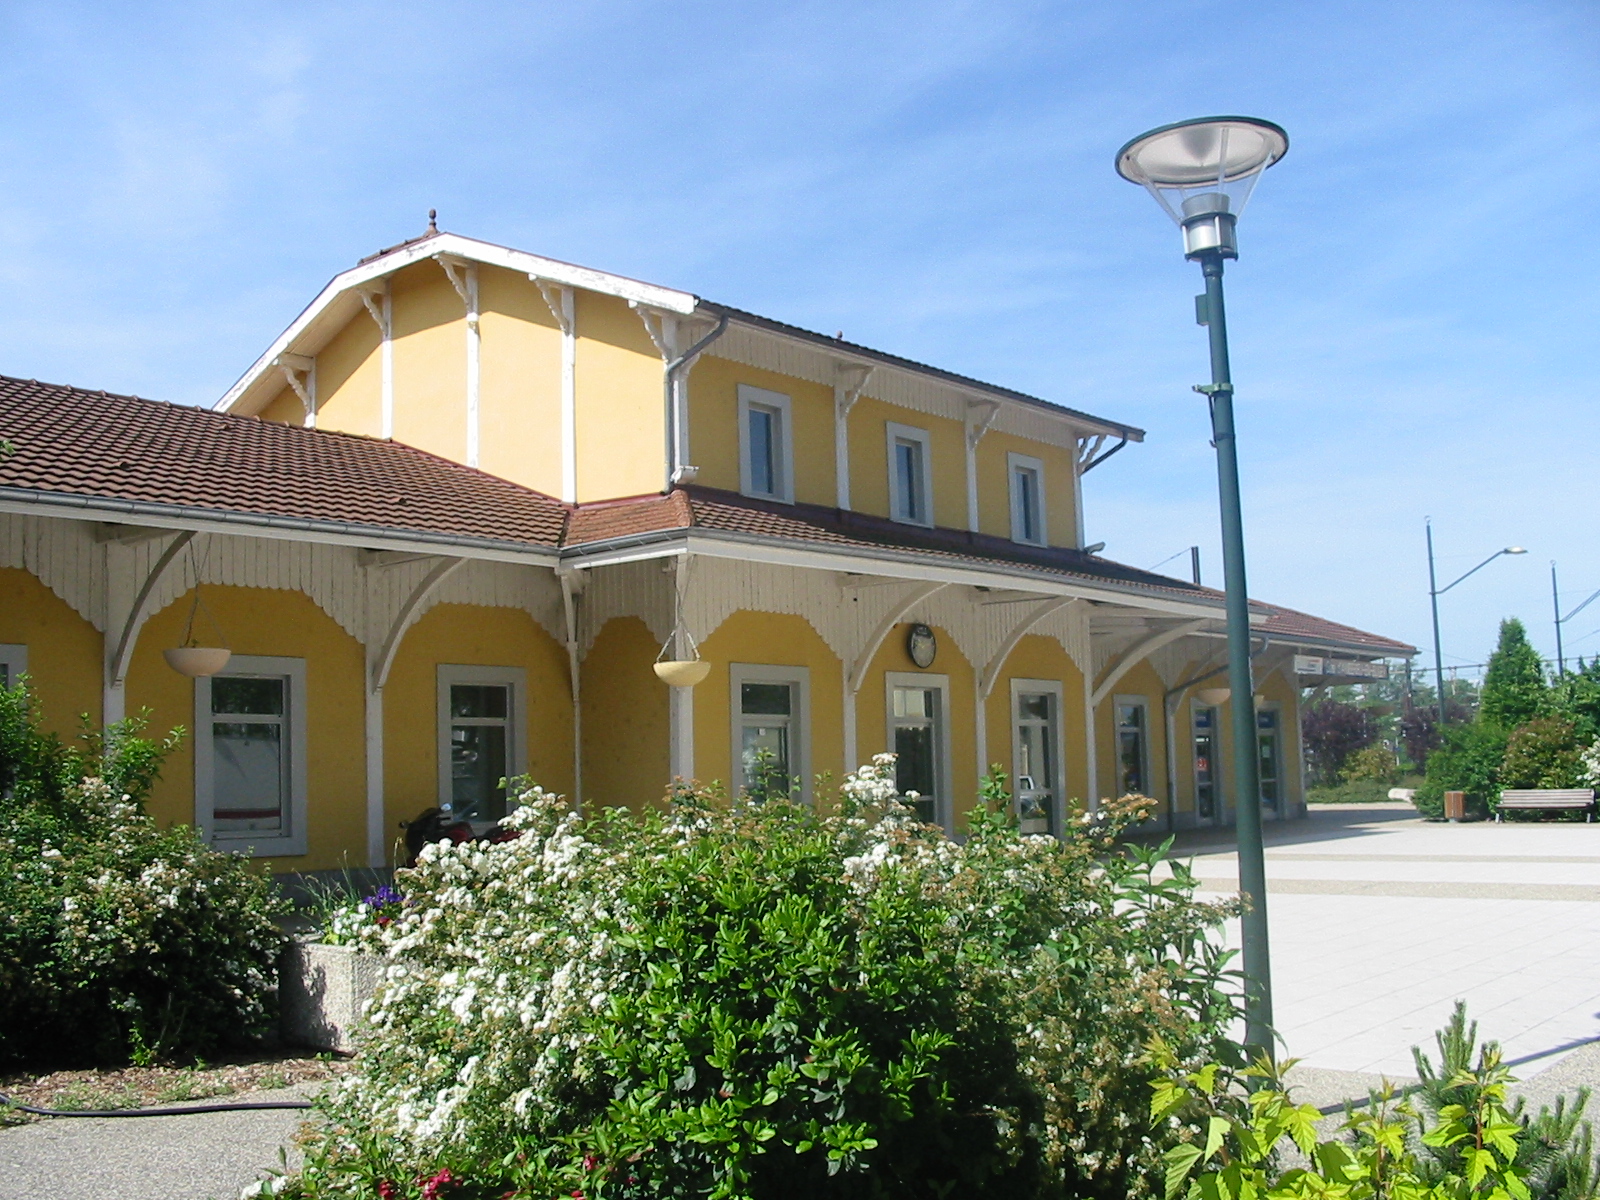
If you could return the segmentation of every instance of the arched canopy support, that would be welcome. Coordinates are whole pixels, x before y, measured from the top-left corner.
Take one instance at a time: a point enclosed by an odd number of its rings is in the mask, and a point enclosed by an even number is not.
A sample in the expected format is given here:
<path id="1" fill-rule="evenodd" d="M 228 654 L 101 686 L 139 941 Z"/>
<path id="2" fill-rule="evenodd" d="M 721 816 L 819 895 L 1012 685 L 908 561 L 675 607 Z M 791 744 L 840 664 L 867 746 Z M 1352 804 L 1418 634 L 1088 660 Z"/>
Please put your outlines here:
<path id="1" fill-rule="evenodd" d="M 979 676 L 979 699 L 988 700 L 1006 661 L 1024 636 L 1029 632 L 1043 619 L 1075 601 L 1069 597 L 1044 599 L 1017 622 Z"/>
<path id="2" fill-rule="evenodd" d="M 158 558 L 143 581 L 126 618 L 114 650 L 107 663 L 106 676 L 108 688 L 118 689 L 122 686 L 139 632 L 149 615 L 148 608 L 152 594 L 169 567 L 196 536 L 194 531 L 186 530 L 179 533 Z"/>
<path id="3" fill-rule="evenodd" d="M 441 558 L 415 587 L 395 617 L 380 648 L 371 665 L 370 690 L 378 691 L 383 688 L 404 635 L 415 616 L 440 584 L 469 560 L 462 558 Z"/>
<path id="4" fill-rule="evenodd" d="M 1090 707 L 1096 708 L 1131 669 L 1157 650 L 1180 638 L 1197 631 L 1208 623 L 1208 619 L 1197 619 L 1183 622 L 1152 633 L 1141 639 L 1128 648 L 1107 671 L 1096 685 L 1090 697 Z"/>
<path id="5" fill-rule="evenodd" d="M 914 586 L 888 611 L 858 653 L 846 677 L 848 693 L 853 696 L 859 692 L 869 665 L 891 630 L 898 624 L 919 604 L 949 585 L 945 583 L 926 583 Z"/>

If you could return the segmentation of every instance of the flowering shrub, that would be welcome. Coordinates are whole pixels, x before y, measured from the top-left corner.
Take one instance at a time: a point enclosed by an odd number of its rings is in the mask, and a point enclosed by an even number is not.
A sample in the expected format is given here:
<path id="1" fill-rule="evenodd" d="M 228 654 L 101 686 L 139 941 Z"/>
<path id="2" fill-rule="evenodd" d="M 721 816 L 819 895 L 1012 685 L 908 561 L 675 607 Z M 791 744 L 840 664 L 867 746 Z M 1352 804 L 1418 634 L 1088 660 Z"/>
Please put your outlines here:
<path id="1" fill-rule="evenodd" d="M 142 811 L 140 796 L 158 771 L 162 748 L 136 736 L 138 722 L 124 722 L 88 752 L 67 749 L 39 732 L 30 715 L 26 690 L 0 687 L 0 1061 L 56 1064 L 190 1055 L 267 1032 L 279 941 L 270 882 L 237 858 L 211 851 L 188 826 L 162 830 Z"/>
<path id="2" fill-rule="evenodd" d="M 1062 841 L 1018 834 L 1003 813 L 979 814 L 963 844 L 918 821 L 895 795 L 892 755 L 847 777 L 831 814 L 784 800 L 723 803 L 698 790 L 678 789 L 667 811 L 572 813 L 561 798 L 524 784 L 510 823 L 523 835 L 503 844 L 430 845 L 401 880 L 408 902 L 376 940 L 388 962 L 355 1076 L 324 1099 L 326 1125 L 301 1174 L 263 1188 L 283 1196 L 678 1198 L 1143 1196 L 1160 1190 L 1161 1154 L 1179 1134 L 1148 1129 L 1146 1044 L 1159 1035 L 1175 1063 L 1197 1065 L 1227 1052 L 1223 1031 L 1236 1010 L 1222 986 L 1225 960 L 1207 937 L 1229 909 L 1195 901 L 1188 874 L 1159 872 L 1160 851 L 1122 851 L 1116 835 L 1150 803 L 1127 797 Z"/>
<path id="3" fill-rule="evenodd" d="M 361 899 L 334 907 L 327 915 L 322 927 L 321 939 L 325 944 L 357 946 L 370 949 L 381 949 L 381 932 L 402 915 L 404 899 L 394 886 L 384 885 Z"/>

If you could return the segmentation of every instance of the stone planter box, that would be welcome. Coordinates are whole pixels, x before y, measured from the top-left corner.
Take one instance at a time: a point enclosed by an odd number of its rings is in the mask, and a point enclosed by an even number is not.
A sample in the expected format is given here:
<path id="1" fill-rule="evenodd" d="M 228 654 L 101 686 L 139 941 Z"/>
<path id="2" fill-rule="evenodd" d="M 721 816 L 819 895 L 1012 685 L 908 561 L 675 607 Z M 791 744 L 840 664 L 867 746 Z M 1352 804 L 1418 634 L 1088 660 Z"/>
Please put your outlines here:
<path id="1" fill-rule="evenodd" d="M 282 1038 L 287 1044 L 348 1053 L 354 1049 L 353 1032 L 364 1023 L 363 1008 L 375 991 L 381 975 L 381 958 L 347 947 L 295 939 L 285 948 L 280 963 L 280 1026 Z"/>

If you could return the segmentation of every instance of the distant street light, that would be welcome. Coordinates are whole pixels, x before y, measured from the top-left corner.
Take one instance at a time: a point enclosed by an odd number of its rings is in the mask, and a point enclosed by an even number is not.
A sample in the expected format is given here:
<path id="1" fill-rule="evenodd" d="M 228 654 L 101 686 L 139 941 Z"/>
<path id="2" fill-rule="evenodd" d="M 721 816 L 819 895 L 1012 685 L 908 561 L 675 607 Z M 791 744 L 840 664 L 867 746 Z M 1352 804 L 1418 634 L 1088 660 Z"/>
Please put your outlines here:
<path id="1" fill-rule="evenodd" d="M 1277 125 L 1260 119 L 1228 116 L 1197 119 L 1159 127 L 1131 140 L 1117 152 L 1116 168 L 1121 177 L 1145 187 L 1182 230 L 1185 257 L 1201 265 L 1207 291 L 1196 299 L 1196 321 L 1208 327 L 1212 383 L 1194 388 L 1208 398 L 1218 464 L 1229 666 L 1228 679 L 1232 697 L 1233 769 L 1240 889 L 1250 905 L 1241 920 L 1246 1014 L 1245 1045 L 1249 1055 L 1272 1055 L 1272 1003 L 1259 776 L 1259 747 L 1250 656 L 1250 631 L 1242 517 L 1223 288 L 1223 261 L 1237 258 L 1236 222 L 1262 172 L 1282 158 L 1288 149 L 1288 135 Z"/>
<path id="2" fill-rule="evenodd" d="M 1437 598 L 1503 555 L 1521 555 L 1527 553 L 1524 548 L 1516 546 L 1507 547 L 1495 552 L 1476 566 L 1443 588 L 1436 587 L 1435 563 L 1431 523 L 1430 517 L 1426 522 L 1426 535 L 1429 565 L 1430 599 L 1432 610 L 1432 622 L 1436 669 L 1438 728 L 1442 733 L 1445 723 L 1445 694 L 1442 664 L 1442 653 Z"/>

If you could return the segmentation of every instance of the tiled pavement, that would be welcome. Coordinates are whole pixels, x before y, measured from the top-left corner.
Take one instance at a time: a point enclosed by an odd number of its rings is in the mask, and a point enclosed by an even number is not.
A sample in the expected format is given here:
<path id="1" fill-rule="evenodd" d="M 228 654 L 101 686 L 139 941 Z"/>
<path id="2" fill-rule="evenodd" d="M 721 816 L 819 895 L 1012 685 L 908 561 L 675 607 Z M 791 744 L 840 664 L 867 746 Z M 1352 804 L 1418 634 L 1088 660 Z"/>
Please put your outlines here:
<path id="1" fill-rule="evenodd" d="M 1287 1049 L 1323 1080 L 1317 1090 L 1337 1089 L 1345 1071 L 1410 1078 L 1412 1044 L 1431 1048 L 1432 1032 L 1448 1019 L 1455 999 L 1464 998 L 1483 1035 L 1497 1039 L 1533 1092 L 1538 1074 L 1569 1058 L 1551 1077 L 1590 1082 L 1600 1070 L 1600 824 L 1436 824 L 1419 821 L 1407 804 L 1315 807 L 1307 821 L 1268 826 L 1266 864 L 1276 1023 Z M 1177 847 L 1209 892 L 1237 889 L 1237 857 L 1221 832 L 1187 834 Z"/>

